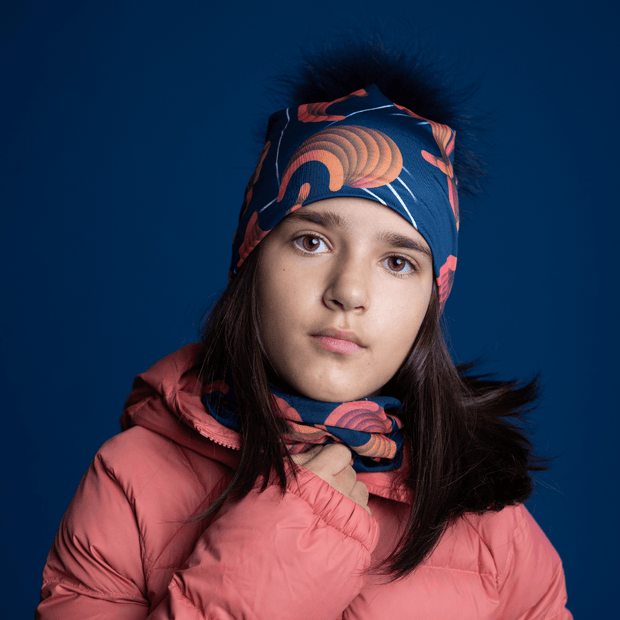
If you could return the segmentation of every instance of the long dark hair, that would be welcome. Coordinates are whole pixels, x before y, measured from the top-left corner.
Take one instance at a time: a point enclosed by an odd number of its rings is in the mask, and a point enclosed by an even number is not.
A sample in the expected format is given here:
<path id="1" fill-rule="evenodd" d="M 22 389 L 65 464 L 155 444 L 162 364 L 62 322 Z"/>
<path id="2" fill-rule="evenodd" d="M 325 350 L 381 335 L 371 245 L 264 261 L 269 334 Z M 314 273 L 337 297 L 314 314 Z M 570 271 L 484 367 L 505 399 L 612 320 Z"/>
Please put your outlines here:
<path id="1" fill-rule="evenodd" d="M 409 356 L 382 392 L 401 399 L 406 447 L 411 458 L 396 481 L 412 490 L 411 512 L 399 544 L 377 569 L 396 579 L 409 574 L 432 552 L 447 527 L 466 512 L 495 511 L 526 500 L 533 490 L 530 472 L 545 469 L 545 462 L 532 455 L 532 446 L 522 430 L 511 421 L 531 409 L 538 395 L 538 382 L 499 381 L 472 374 L 473 364 L 454 366 L 443 337 L 436 285 L 427 312 Z M 285 423 L 272 409 L 268 376 L 272 372 L 261 344 L 257 284 L 261 244 L 249 256 L 205 321 L 201 360 L 205 384 L 221 377 L 224 370 L 231 374 L 239 407 L 242 443 L 240 464 L 224 492 L 204 515 L 215 513 L 227 499 L 238 500 L 247 495 L 261 475 L 263 490 L 269 483 L 278 484 L 284 493 L 286 482 L 285 461 L 291 459 L 281 446 Z M 349 43 L 338 50 L 328 49 L 306 60 L 302 70 L 283 80 L 289 92 L 289 105 L 333 100 L 375 82 L 387 97 L 425 117 L 457 129 L 455 165 L 460 194 L 475 194 L 483 172 L 481 157 L 467 145 L 474 139 L 472 116 L 459 111 L 459 97 L 449 94 L 432 70 L 407 54 L 389 51 L 377 40 Z"/>
<path id="2" fill-rule="evenodd" d="M 404 426 L 405 439 L 411 459 L 398 481 L 412 490 L 412 505 L 407 525 L 399 544 L 379 568 L 397 579 L 409 573 L 432 552 L 446 527 L 467 512 L 499 511 L 506 506 L 525 501 L 532 491 L 532 481 L 529 472 L 544 469 L 544 463 L 532 455 L 530 442 L 521 430 L 509 420 L 528 411 L 538 394 L 537 379 L 522 384 L 515 381 L 499 381 L 471 374 L 472 365 L 455 366 L 447 349 L 442 333 L 437 290 L 435 285 L 429 306 L 409 356 L 382 392 L 400 398 L 403 405 L 400 415 Z M 201 361 L 204 384 L 222 377 L 223 368 L 231 374 L 239 407 L 242 444 L 240 463 L 226 489 L 204 515 L 213 514 L 229 498 L 235 502 L 247 495 L 262 475 L 262 490 L 270 483 L 278 484 L 284 493 L 286 484 L 285 461 L 288 457 L 280 437 L 287 427 L 271 406 L 268 362 L 261 344 L 257 289 L 257 272 L 261 244 L 251 254 L 212 310 L 204 327 Z"/>

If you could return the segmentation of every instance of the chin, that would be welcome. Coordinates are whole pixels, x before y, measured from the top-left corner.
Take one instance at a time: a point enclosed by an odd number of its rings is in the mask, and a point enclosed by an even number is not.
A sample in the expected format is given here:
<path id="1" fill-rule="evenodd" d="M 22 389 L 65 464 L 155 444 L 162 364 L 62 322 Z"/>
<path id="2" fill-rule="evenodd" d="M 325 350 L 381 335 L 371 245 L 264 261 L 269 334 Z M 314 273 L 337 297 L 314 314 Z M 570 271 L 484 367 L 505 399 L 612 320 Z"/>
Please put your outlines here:
<path id="1" fill-rule="evenodd" d="M 349 385 L 330 385 L 325 382 L 317 382 L 314 386 L 307 383 L 298 387 L 297 391 L 306 397 L 311 399 L 326 402 L 346 402 L 365 399 L 363 398 L 380 395 L 381 389 L 365 388 Z"/>

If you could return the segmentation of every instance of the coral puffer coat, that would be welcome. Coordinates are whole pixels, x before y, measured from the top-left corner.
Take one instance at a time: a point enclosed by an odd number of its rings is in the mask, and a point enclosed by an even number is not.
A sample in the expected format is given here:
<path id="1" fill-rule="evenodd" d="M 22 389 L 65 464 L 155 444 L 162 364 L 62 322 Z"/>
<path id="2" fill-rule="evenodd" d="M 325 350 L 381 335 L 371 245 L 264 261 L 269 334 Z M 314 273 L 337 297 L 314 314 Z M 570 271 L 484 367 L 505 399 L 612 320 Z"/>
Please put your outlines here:
<path id="1" fill-rule="evenodd" d="M 239 436 L 210 418 L 201 402 L 201 388 L 194 363 L 198 345 L 191 345 L 171 355 L 137 378 L 121 421 L 123 432 L 106 442 L 95 457 L 65 515 L 44 568 L 42 594 L 36 617 L 49 620 L 118 619 L 197 619 L 394 620 L 415 618 L 420 620 L 547 619 L 564 620 L 573 617 L 565 608 L 566 596 L 562 565 L 556 552 L 523 505 L 507 508 L 498 513 L 465 516 L 447 531 L 431 557 L 406 578 L 389 584 L 364 571 L 374 562 L 384 557 L 397 542 L 400 523 L 408 515 L 407 493 L 392 488 L 393 472 L 357 475 L 369 488 L 372 515 L 306 469 L 290 481 L 284 496 L 275 486 L 250 494 L 238 503 L 226 505 L 215 518 L 191 521 L 211 504 L 228 482 L 239 456 Z"/>

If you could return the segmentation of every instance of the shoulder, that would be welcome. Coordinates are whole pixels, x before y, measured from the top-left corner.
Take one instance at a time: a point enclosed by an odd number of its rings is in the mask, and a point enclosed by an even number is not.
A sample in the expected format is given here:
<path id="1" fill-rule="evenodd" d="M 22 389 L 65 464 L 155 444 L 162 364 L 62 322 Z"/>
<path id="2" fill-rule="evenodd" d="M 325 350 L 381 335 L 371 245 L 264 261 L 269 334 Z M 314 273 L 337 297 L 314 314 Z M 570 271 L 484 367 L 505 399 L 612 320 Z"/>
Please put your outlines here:
<path id="1" fill-rule="evenodd" d="M 499 593 L 510 580 L 534 580 L 551 581 L 561 569 L 561 561 L 556 551 L 524 505 L 508 506 L 500 511 L 481 514 L 468 513 L 462 517 L 445 532 L 438 546 L 425 564 L 431 567 L 473 572 L 485 578 Z"/>
<path id="2" fill-rule="evenodd" d="M 549 540 L 525 506 L 520 504 L 504 508 L 498 512 L 491 512 L 480 515 L 469 514 L 461 519 L 460 530 L 467 533 L 471 547 L 478 541 L 477 560 L 493 578 L 498 597 L 498 613 L 501 618 L 517 618 L 526 613 L 532 618 L 571 618 L 565 607 L 567 598 L 564 573 L 561 559 Z"/>
<path id="3" fill-rule="evenodd" d="M 502 587 L 511 572 L 513 577 L 521 573 L 534 577 L 538 573 L 542 579 L 544 571 L 548 579 L 561 568 L 561 560 L 557 552 L 525 506 L 520 504 L 515 506 L 509 506 L 498 512 L 492 512 L 481 515 L 470 514 L 464 517 L 464 521 L 478 537 L 492 558 L 497 575 L 498 587 Z"/>
<path id="4" fill-rule="evenodd" d="M 501 575 L 507 562 L 510 551 L 527 533 L 531 517 L 524 505 L 520 504 L 515 506 L 509 506 L 497 512 L 489 512 L 482 514 L 468 513 L 462 518 L 463 524 L 488 552 L 492 557 L 499 577 Z"/>
<path id="5" fill-rule="evenodd" d="M 109 478 L 116 482 L 132 505 L 145 508 L 156 507 L 166 513 L 177 504 L 177 498 L 186 511 L 191 504 L 196 510 L 201 510 L 205 500 L 220 490 L 222 480 L 229 474 L 231 468 L 158 433 L 139 426 L 135 426 L 113 437 L 104 443 L 95 456 L 92 467 L 95 477 Z M 187 518 L 189 514 L 168 516 Z"/>
<path id="6" fill-rule="evenodd" d="M 63 518 L 44 571 L 45 588 L 53 588 L 56 583 L 70 584 L 74 588 L 103 593 L 111 599 L 119 592 L 131 591 L 141 601 L 149 588 L 162 593 L 174 568 L 180 566 L 191 553 L 197 539 L 208 525 L 208 520 L 195 520 L 221 491 L 228 478 L 229 468 L 214 460 L 192 451 L 157 433 L 141 427 L 133 427 L 106 441 L 96 454 Z"/>

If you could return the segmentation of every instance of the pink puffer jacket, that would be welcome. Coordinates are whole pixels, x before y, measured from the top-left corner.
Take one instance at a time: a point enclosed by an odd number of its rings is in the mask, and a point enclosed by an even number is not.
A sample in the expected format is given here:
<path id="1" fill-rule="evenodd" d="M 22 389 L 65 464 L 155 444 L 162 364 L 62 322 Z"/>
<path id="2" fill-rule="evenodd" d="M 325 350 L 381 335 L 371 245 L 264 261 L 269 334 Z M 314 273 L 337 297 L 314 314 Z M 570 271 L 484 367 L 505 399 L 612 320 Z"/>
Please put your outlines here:
<path id="1" fill-rule="evenodd" d="M 273 487 L 225 507 L 214 519 L 191 521 L 220 494 L 238 461 L 239 435 L 215 422 L 202 407 L 194 360 L 198 345 L 190 345 L 161 361 L 137 379 L 121 421 L 123 432 L 102 445 L 63 518 L 44 570 L 42 594 L 36 617 L 49 620 L 106 619 L 199 619 L 392 620 L 410 618 L 434 620 L 541 619 L 569 620 L 561 559 L 523 505 L 498 512 L 464 517 L 445 534 L 433 555 L 408 578 L 388 584 L 364 571 L 388 552 L 397 540 L 400 519 L 407 517 L 406 493 L 392 489 L 391 474 L 359 474 L 369 489 L 372 515 L 305 469 L 283 495 Z"/>

